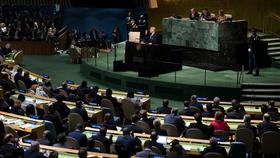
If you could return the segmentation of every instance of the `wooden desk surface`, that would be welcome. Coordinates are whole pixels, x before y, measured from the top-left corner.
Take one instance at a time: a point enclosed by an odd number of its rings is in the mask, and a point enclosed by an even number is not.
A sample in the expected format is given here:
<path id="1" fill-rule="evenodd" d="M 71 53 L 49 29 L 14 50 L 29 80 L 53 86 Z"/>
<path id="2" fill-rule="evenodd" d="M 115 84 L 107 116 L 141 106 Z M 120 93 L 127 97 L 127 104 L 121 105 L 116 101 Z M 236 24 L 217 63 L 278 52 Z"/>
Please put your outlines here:
<path id="1" fill-rule="evenodd" d="M 244 121 L 240 119 L 225 119 L 226 120 L 230 127 L 231 133 L 235 133 L 235 132 L 237 129 L 238 125 L 243 124 L 244 124 Z M 154 117 L 157 118 L 161 120 L 161 123 L 165 122 L 164 121 L 164 116 L 165 118 L 166 114 L 158 114 L 148 113 L 149 118 L 150 117 Z M 194 117 L 192 116 L 182 116 L 182 117 L 186 124 L 187 127 L 190 123 L 195 122 Z M 209 125 L 214 118 L 209 118 L 203 117 L 202 119 L 205 124 Z M 258 126 L 256 125 L 262 122 L 262 120 L 251 120 L 251 124 L 255 126 Z M 280 126 L 280 121 L 272 121 L 278 125 L 276 126 Z"/>
<path id="2" fill-rule="evenodd" d="M 2 120 L 4 124 L 18 131 L 22 131 L 28 133 L 30 133 L 32 137 L 34 137 L 38 138 L 42 136 L 43 132 L 45 129 L 45 125 L 43 124 L 43 120 L 39 120 L 33 119 L 25 116 L 15 115 L 17 114 L 8 113 L 0 111 L 0 120 Z"/>
<path id="3" fill-rule="evenodd" d="M 44 145 L 40 145 L 40 149 L 44 151 L 48 150 L 52 151 L 56 151 L 59 152 L 59 158 L 78 158 L 78 154 L 79 150 L 63 148 L 59 147 L 56 147 Z M 101 153 L 95 152 L 89 152 L 88 150 L 87 154 L 88 152 L 88 157 L 94 157 L 96 156 L 102 158 L 117 158 L 118 156 L 114 154 Z M 30 147 L 30 144 L 21 142 L 19 142 L 20 146 L 25 147 Z"/>
<path id="4" fill-rule="evenodd" d="M 170 137 L 162 136 L 164 137 L 159 137 L 159 139 L 163 139 L 165 142 L 164 146 L 168 149 L 170 148 L 170 142 L 175 139 L 179 140 L 181 145 L 183 146 L 186 151 L 187 149 L 188 154 L 193 155 L 200 155 L 200 153 L 205 147 L 210 146 L 209 144 L 209 140 L 198 139 L 194 139 L 178 137 Z M 95 128 L 86 127 L 86 128 L 84 132 L 89 139 L 92 135 L 93 134 L 95 134 L 100 130 Z M 141 140 L 142 144 L 143 145 L 145 141 L 150 139 L 150 135 L 148 134 L 134 133 L 134 136 L 136 136 Z M 110 134 L 113 135 L 113 141 L 114 143 L 117 139 L 117 137 L 122 135 L 122 132 L 120 131 L 111 130 L 107 130 L 107 134 L 110 135 Z M 226 148 L 226 149 L 229 153 L 230 146 L 230 142 L 219 142 L 220 145 Z"/>

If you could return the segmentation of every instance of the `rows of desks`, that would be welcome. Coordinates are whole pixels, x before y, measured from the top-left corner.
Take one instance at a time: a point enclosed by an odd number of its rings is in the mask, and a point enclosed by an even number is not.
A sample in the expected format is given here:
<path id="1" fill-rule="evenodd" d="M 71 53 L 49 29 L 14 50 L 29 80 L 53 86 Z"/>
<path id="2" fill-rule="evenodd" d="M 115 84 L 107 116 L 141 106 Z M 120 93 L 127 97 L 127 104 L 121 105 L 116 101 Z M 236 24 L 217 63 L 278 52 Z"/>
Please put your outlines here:
<path id="1" fill-rule="evenodd" d="M 39 138 L 42 136 L 45 129 L 44 121 L 42 120 L 38 120 L 27 117 L 14 114 L 0 111 L 0 120 L 2 120 L 5 126 L 8 126 L 18 131 L 21 131 L 30 134 L 32 138 Z"/>
<path id="2" fill-rule="evenodd" d="M 209 144 L 209 140 L 195 139 L 184 138 L 178 137 L 159 136 L 159 137 L 158 141 L 164 144 L 165 148 L 169 149 L 170 147 L 170 143 L 171 141 L 176 139 L 180 141 L 180 143 L 184 148 L 186 150 L 188 154 L 193 155 L 200 155 L 204 148 L 210 146 Z M 94 128 L 86 127 L 84 133 L 89 139 L 92 135 L 96 135 L 99 130 L 99 129 Z M 113 142 L 116 142 L 117 138 L 117 137 L 122 135 L 122 132 L 120 131 L 111 130 L 107 130 L 107 134 L 108 136 L 110 135 L 114 136 L 112 138 Z M 150 140 L 150 135 L 146 134 L 134 133 L 134 136 L 138 137 L 141 141 L 143 145 L 146 140 Z M 230 146 L 230 142 L 219 142 L 220 145 L 226 148 L 227 152 L 229 152 Z"/>

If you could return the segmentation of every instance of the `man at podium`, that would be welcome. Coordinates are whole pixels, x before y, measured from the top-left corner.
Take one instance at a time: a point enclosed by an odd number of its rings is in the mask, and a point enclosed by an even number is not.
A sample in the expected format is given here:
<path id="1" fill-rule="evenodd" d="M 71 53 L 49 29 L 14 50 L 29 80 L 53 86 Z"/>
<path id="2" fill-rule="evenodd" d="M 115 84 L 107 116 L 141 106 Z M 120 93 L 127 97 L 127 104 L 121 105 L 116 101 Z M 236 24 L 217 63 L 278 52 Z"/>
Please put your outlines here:
<path id="1" fill-rule="evenodd" d="M 160 44 L 161 43 L 160 40 L 159 36 L 156 32 L 156 27 L 150 27 L 148 36 L 147 41 L 147 43 L 152 44 Z"/>

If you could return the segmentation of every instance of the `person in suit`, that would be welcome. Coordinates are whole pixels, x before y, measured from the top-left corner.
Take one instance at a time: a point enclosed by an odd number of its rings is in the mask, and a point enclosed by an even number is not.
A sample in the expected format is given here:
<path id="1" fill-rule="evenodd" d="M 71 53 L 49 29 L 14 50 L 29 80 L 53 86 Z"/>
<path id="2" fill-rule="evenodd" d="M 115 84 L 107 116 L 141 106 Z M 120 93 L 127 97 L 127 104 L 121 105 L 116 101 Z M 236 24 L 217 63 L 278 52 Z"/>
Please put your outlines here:
<path id="1" fill-rule="evenodd" d="M 227 20 L 225 14 L 224 15 L 224 10 L 222 9 L 221 8 L 218 12 L 217 22 L 220 23 L 225 22 Z"/>
<path id="2" fill-rule="evenodd" d="M 218 144 L 217 140 L 213 137 L 211 138 L 210 139 L 210 146 L 205 148 L 204 149 L 201 154 L 202 156 L 202 157 L 208 153 L 211 152 L 219 153 L 220 154 L 225 158 L 229 157 L 228 156 L 226 151 L 225 148 L 217 145 Z"/>
<path id="3" fill-rule="evenodd" d="M 238 125 L 238 128 L 236 129 L 245 128 L 250 129 L 253 133 L 254 134 L 254 138 L 256 138 L 257 134 L 257 128 L 256 127 L 251 125 L 251 115 L 249 114 L 245 114 L 243 119 L 244 123 L 243 125 Z"/>
<path id="4" fill-rule="evenodd" d="M 52 146 L 56 147 L 71 148 L 71 146 L 70 145 L 66 143 L 66 135 L 64 133 L 60 133 L 57 137 L 57 143 L 56 143 Z"/>
<path id="5" fill-rule="evenodd" d="M 101 122 L 101 127 L 106 127 L 108 129 L 113 130 L 117 130 L 115 121 L 113 119 L 111 113 L 106 113 L 104 116 L 104 120 L 102 124 Z"/>
<path id="6" fill-rule="evenodd" d="M 173 147 L 173 150 L 166 155 L 166 158 L 189 158 L 189 157 L 186 153 L 186 152 L 182 146 L 183 145 L 177 144 Z"/>
<path id="7" fill-rule="evenodd" d="M 249 40 L 249 46 L 248 50 L 249 54 L 249 71 L 245 74 L 252 74 L 254 75 L 252 76 L 257 76 L 259 75 L 259 71 L 258 56 L 258 50 L 260 39 L 260 38 L 257 33 L 255 28 L 254 30 L 253 28 L 252 33 L 252 34 Z M 255 69 L 255 74 L 253 74 L 253 69 L 254 71 Z"/>
<path id="8" fill-rule="evenodd" d="M 30 89 L 32 85 L 38 83 L 36 81 L 32 81 L 30 78 L 30 76 L 29 72 L 25 72 L 22 78 L 22 80 L 25 84 L 27 89 Z"/>
<path id="9" fill-rule="evenodd" d="M 82 118 L 85 124 L 86 123 L 89 121 L 89 120 L 87 111 L 84 109 L 82 105 L 83 105 L 83 102 L 81 101 L 77 101 L 76 103 L 76 107 L 70 110 L 70 113 L 75 113 L 79 114 Z"/>
<path id="10" fill-rule="evenodd" d="M 178 109 L 176 108 L 172 108 L 171 113 L 171 114 L 166 115 L 164 119 L 164 123 L 168 123 L 173 125 L 177 127 L 179 133 L 182 133 L 185 129 L 185 123 L 181 116 L 179 115 L 178 114 Z"/>
<path id="11" fill-rule="evenodd" d="M 208 10 L 208 8 L 204 8 L 202 11 L 202 13 L 200 17 L 201 20 L 211 20 L 211 14 Z"/>
<path id="12" fill-rule="evenodd" d="M 279 130 L 276 124 L 272 122 L 271 123 L 271 118 L 270 114 L 267 113 L 263 115 L 263 122 L 259 123 L 257 126 L 258 133 L 260 136 L 264 133 L 268 131 L 272 131 L 279 132 Z"/>
<path id="13" fill-rule="evenodd" d="M 56 111 L 58 111 L 58 112 L 60 115 L 62 119 L 67 118 L 70 112 L 70 108 L 66 106 L 67 105 L 63 102 L 64 98 L 62 95 L 59 95 L 55 97 L 56 101 L 56 102 L 52 104 Z"/>
<path id="14" fill-rule="evenodd" d="M 87 150 L 83 148 L 81 148 L 78 153 L 79 158 L 87 158 L 88 154 L 87 155 Z"/>
<path id="15" fill-rule="evenodd" d="M 161 123 L 159 119 L 155 119 L 153 122 L 154 129 L 152 129 L 156 132 L 157 132 L 158 135 L 163 136 L 167 136 L 167 131 L 165 129 L 161 129 Z"/>
<path id="16" fill-rule="evenodd" d="M 10 43 L 6 43 L 4 47 L 2 49 L 1 47 L 0 53 L 0 57 L 1 55 L 4 59 L 5 56 L 7 56 L 12 52 L 11 45 Z"/>
<path id="17" fill-rule="evenodd" d="M 122 155 L 122 157 L 129 157 L 136 154 L 137 151 L 138 153 L 139 147 L 141 150 L 141 142 L 138 138 L 133 136 L 133 133 L 130 133 L 130 130 L 128 128 L 124 128 L 123 131 L 123 135 L 118 137 L 116 141 L 116 149 L 118 153 Z M 125 155 L 127 156 L 124 156 Z"/>
<path id="18" fill-rule="evenodd" d="M 223 112 L 224 114 L 225 112 L 225 111 L 223 107 L 221 106 L 220 105 L 220 98 L 219 97 L 215 97 L 213 100 L 213 104 L 212 108 L 214 109 L 214 108 L 218 110 Z M 214 111 L 216 111 L 215 109 Z"/>
<path id="19" fill-rule="evenodd" d="M 87 142 L 88 142 L 87 138 L 85 134 L 83 134 L 84 128 L 83 124 L 79 123 L 78 123 L 75 130 L 69 133 L 68 136 L 73 138 L 77 140 L 78 141 L 80 146 L 82 147 L 86 147 L 87 146 Z"/>
<path id="20" fill-rule="evenodd" d="M 225 121 L 224 120 L 224 115 L 221 111 L 217 111 L 215 114 L 215 120 L 212 121 L 210 125 L 211 126 L 212 126 L 214 130 L 216 130 L 229 131 L 230 129 L 230 128 L 227 122 Z"/>
<path id="21" fill-rule="evenodd" d="M 110 135 L 110 138 L 108 138 L 106 137 L 107 133 L 107 128 L 105 127 L 101 127 L 98 134 L 96 135 L 92 135 L 92 140 L 97 140 L 101 142 L 102 142 L 105 147 L 107 153 L 111 152 L 110 151 L 110 147 L 112 143 L 112 135 Z"/>
<path id="22" fill-rule="evenodd" d="M 19 145 L 13 134 L 9 133 L 10 134 L 6 134 L 3 141 L 3 145 L 1 147 L 0 145 L 0 150 L 1 156 L 2 154 L 4 158 L 23 158 L 24 156 L 24 152 L 22 148 L 20 147 L 19 146 Z"/>
<path id="23" fill-rule="evenodd" d="M 132 123 L 125 126 L 125 128 L 126 128 L 133 132 L 134 133 L 143 133 L 143 129 L 139 128 L 136 124 L 139 120 L 139 118 L 137 114 L 133 114 L 131 117 Z"/>
<path id="24" fill-rule="evenodd" d="M 53 144 L 52 136 L 51 131 L 47 130 L 45 130 L 43 134 L 43 137 L 38 139 L 37 142 L 38 140 L 39 144 L 44 145 L 48 145 L 52 146 Z"/>
<path id="25" fill-rule="evenodd" d="M 154 131 L 152 131 L 151 134 L 150 139 L 151 137 L 151 145 L 156 147 L 161 150 L 162 155 L 166 155 L 166 148 L 164 148 L 163 144 L 157 142 L 158 137 L 158 133 Z"/>
<path id="26" fill-rule="evenodd" d="M 43 119 L 44 120 L 46 120 L 52 122 L 54 124 L 56 131 L 56 133 L 59 133 L 64 132 L 63 126 L 62 125 L 62 121 L 59 116 L 56 112 L 56 110 L 54 106 L 52 105 L 50 105 L 48 111 L 48 113 L 44 114 Z"/>
<path id="27" fill-rule="evenodd" d="M 137 152 L 136 155 L 137 158 L 150 158 L 150 156 L 157 155 L 157 154 L 152 151 L 152 142 L 150 140 L 146 140 L 144 143 L 144 147 L 143 151 Z"/>
<path id="28" fill-rule="evenodd" d="M 215 111 L 212 110 L 212 104 L 207 104 L 206 107 L 206 111 L 202 113 L 202 117 L 208 117 L 213 118 L 215 114 Z"/>
<path id="29" fill-rule="evenodd" d="M 209 126 L 206 125 L 202 123 L 202 117 L 201 113 L 196 113 L 194 116 L 194 118 L 196 122 L 197 123 L 191 123 L 188 127 L 188 129 L 195 128 L 200 129 L 203 134 L 209 138 L 212 134 L 212 132 L 210 130 Z"/>
<path id="30" fill-rule="evenodd" d="M 23 73 L 23 69 L 22 68 L 18 68 L 17 71 L 17 72 L 14 77 L 14 81 L 17 87 L 18 87 L 18 81 L 21 80 L 22 82 L 23 78 L 22 73 Z"/>
<path id="31" fill-rule="evenodd" d="M 46 158 L 48 157 L 44 156 L 44 154 L 40 152 L 40 145 L 38 141 L 32 141 L 31 144 L 30 148 L 24 152 L 24 157 L 27 158 Z"/>
<path id="32" fill-rule="evenodd" d="M 140 111 L 140 120 L 145 122 L 146 123 L 151 127 L 149 128 L 153 128 L 153 124 L 154 118 L 153 117 L 149 117 L 148 119 L 147 111 L 143 109 L 141 110 Z"/>
<path id="33" fill-rule="evenodd" d="M 238 107 L 238 110 L 243 113 L 246 113 L 246 110 L 245 112 L 244 106 L 240 105 L 239 101 L 235 99 L 234 98 L 231 102 L 231 107 L 227 109 L 227 113 L 232 112 L 235 110 L 235 107 Z"/>
<path id="34" fill-rule="evenodd" d="M 22 102 L 20 100 L 16 100 L 13 107 L 11 109 L 11 113 L 14 113 L 15 114 L 24 116 L 25 112 L 24 111 L 21 107 Z"/>
<path id="35" fill-rule="evenodd" d="M 192 116 L 196 113 L 192 110 L 191 111 L 190 105 L 190 101 L 186 100 L 184 102 L 184 109 L 178 113 L 180 114 L 178 115 Z"/>
<path id="36" fill-rule="evenodd" d="M 202 104 L 198 103 L 197 99 L 197 95 L 192 95 L 190 99 L 190 106 L 197 107 L 200 111 L 201 113 L 205 111 L 204 110 Z"/>
<path id="37" fill-rule="evenodd" d="M 120 37 L 120 29 L 118 25 L 115 25 L 112 31 L 112 40 L 113 44 L 118 44 L 119 43 L 121 38 Z"/>
<path id="38" fill-rule="evenodd" d="M 275 107 L 275 101 L 273 100 L 269 100 L 271 101 L 268 101 L 267 113 L 269 113 L 271 117 L 272 120 L 278 120 L 279 118 L 279 112 L 277 107 Z"/>
<path id="39" fill-rule="evenodd" d="M 3 90 L 5 91 L 3 92 L 11 91 L 16 88 L 15 87 L 15 86 L 13 82 L 9 77 L 9 74 L 4 72 L 1 73 L 0 81 L 0 85 L 1 85 Z"/>
<path id="40" fill-rule="evenodd" d="M 227 113 L 227 118 L 232 119 L 242 119 L 244 115 L 245 114 L 240 111 L 238 106 L 235 106 L 234 109 L 234 111 L 230 112 Z"/>
<path id="41" fill-rule="evenodd" d="M 87 82 L 86 81 L 82 81 L 80 86 L 77 87 L 76 92 L 79 97 L 82 101 L 85 101 L 85 97 L 87 93 L 88 94 L 90 90 L 91 89 L 87 86 Z"/>
<path id="42" fill-rule="evenodd" d="M 171 107 L 168 107 L 169 103 L 168 99 L 164 99 L 162 103 L 162 106 L 157 108 L 157 113 L 160 114 L 170 114 L 171 112 Z"/>
<path id="43" fill-rule="evenodd" d="M 199 20 L 199 15 L 195 9 L 196 8 L 191 8 L 190 11 L 189 18 L 192 20 Z"/>
<path id="44" fill-rule="evenodd" d="M 147 43 L 152 44 L 160 44 L 161 43 L 159 35 L 156 33 L 156 27 L 150 27 L 149 32 L 149 37 Z"/>
<path id="45" fill-rule="evenodd" d="M 113 104 L 115 109 L 118 116 L 122 115 L 122 111 L 120 103 L 119 104 L 116 98 L 112 96 L 112 90 L 108 88 L 109 89 L 106 89 L 105 97 L 104 95 L 101 100 L 104 98 L 110 100 Z"/>

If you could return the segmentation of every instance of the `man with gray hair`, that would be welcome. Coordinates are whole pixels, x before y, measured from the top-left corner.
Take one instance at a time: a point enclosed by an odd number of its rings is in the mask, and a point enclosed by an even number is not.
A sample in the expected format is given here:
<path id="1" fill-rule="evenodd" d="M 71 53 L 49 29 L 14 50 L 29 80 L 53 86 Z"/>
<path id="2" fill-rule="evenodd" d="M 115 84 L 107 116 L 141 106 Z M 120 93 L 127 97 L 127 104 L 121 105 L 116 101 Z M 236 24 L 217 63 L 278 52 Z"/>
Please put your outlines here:
<path id="1" fill-rule="evenodd" d="M 38 141 L 32 141 L 31 144 L 30 148 L 24 152 L 24 157 L 29 158 L 48 158 L 46 157 L 45 157 L 43 153 L 40 152 L 40 146 Z"/>
<path id="2" fill-rule="evenodd" d="M 221 106 L 220 105 L 220 98 L 219 97 L 215 97 L 213 100 L 213 108 L 212 106 L 214 112 L 215 111 L 223 111 L 221 112 L 225 113 L 225 111 L 223 107 Z"/>
<path id="3" fill-rule="evenodd" d="M 246 116 L 245 114 L 243 118 L 244 124 L 243 125 L 239 125 L 237 129 L 245 128 L 249 129 L 253 132 L 254 136 L 254 138 L 256 138 L 257 132 L 257 128 L 256 127 L 251 125 L 251 115 L 250 114 L 246 114 Z"/>
<path id="4" fill-rule="evenodd" d="M 260 136 L 264 133 L 268 131 L 274 131 L 279 132 L 279 130 L 276 124 L 272 122 L 271 121 L 271 117 L 269 113 L 265 113 L 263 116 L 263 122 L 259 123 L 257 126 L 258 133 Z"/>
<path id="5" fill-rule="evenodd" d="M 179 115 L 178 114 L 178 109 L 174 107 L 173 107 L 171 111 L 171 114 L 166 115 L 164 119 L 164 123 L 168 123 L 173 125 L 177 127 L 179 134 L 181 134 L 185 129 L 185 123 L 181 116 Z"/>

